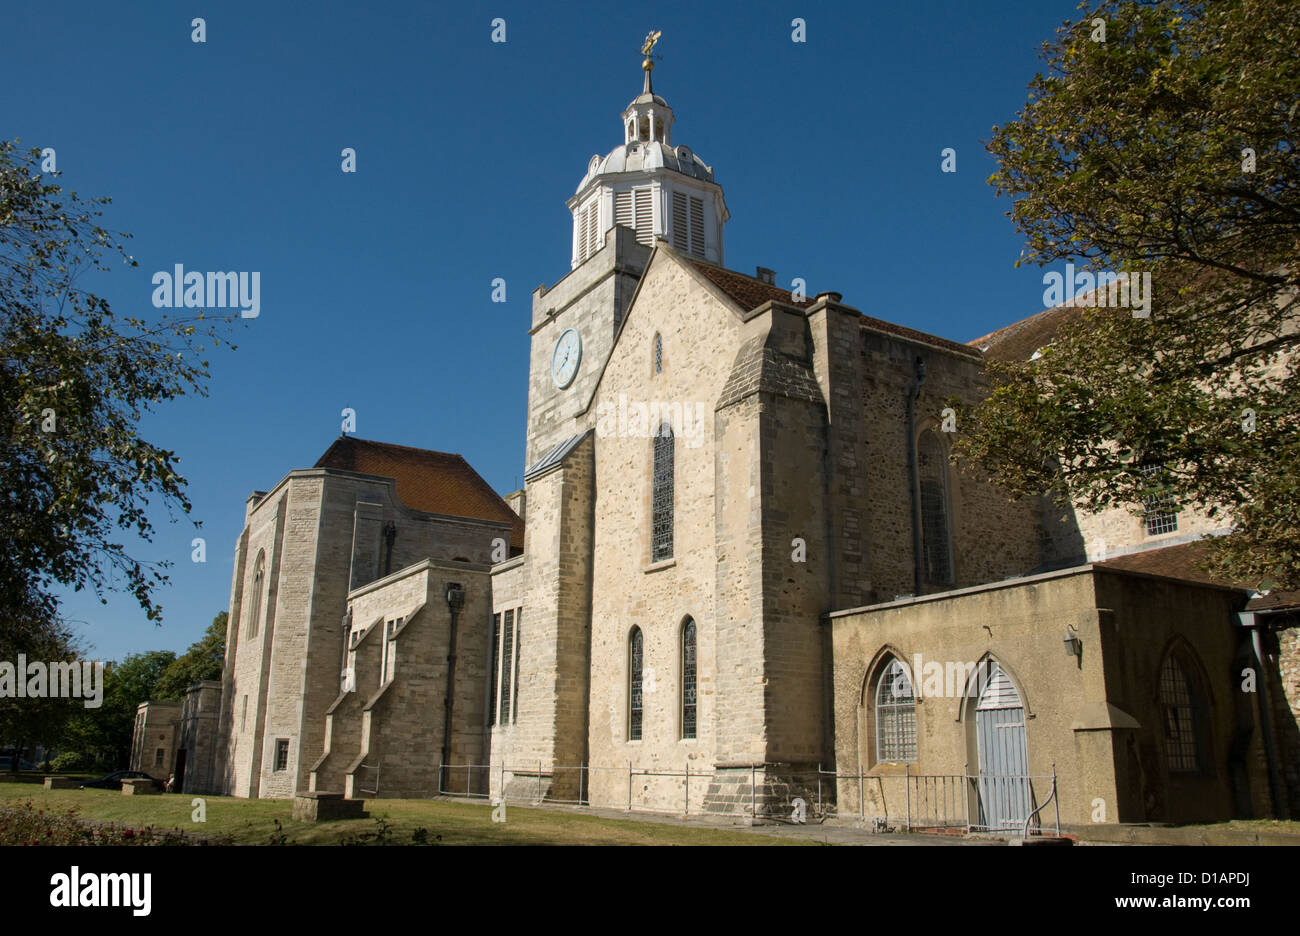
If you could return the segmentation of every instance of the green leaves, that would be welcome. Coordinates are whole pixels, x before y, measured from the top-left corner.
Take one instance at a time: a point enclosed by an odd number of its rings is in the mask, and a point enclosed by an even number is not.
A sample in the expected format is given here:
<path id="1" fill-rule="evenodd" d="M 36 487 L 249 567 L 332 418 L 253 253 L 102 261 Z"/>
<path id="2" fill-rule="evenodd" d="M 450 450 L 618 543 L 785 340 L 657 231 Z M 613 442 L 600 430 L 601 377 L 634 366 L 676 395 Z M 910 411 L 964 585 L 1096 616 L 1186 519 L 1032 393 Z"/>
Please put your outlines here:
<path id="1" fill-rule="evenodd" d="M 1021 117 L 996 129 L 988 147 L 1000 164 L 990 184 L 1013 199 L 1012 219 L 1026 238 L 1021 260 L 1041 265 L 1083 259 L 1092 270 L 1151 271 L 1154 293 L 1150 319 L 1135 319 L 1124 308 L 1092 309 L 1059 330 L 1039 360 L 993 365 L 994 391 L 963 423 L 967 430 L 959 447 L 1013 492 L 1052 491 L 1065 501 L 1095 509 L 1122 507 L 1140 512 L 1141 499 L 1154 491 L 1137 462 L 1156 453 L 1169 468 L 1156 493 L 1171 493 L 1182 503 L 1229 514 L 1237 525 L 1231 535 L 1213 539 L 1211 553 L 1217 572 L 1235 581 L 1257 581 L 1263 576 L 1300 588 L 1300 492 L 1293 469 L 1300 451 L 1300 398 L 1290 357 L 1297 351 L 1300 280 L 1300 165 L 1290 121 L 1300 103 L 1293 51 L 1300 46 L 1300 5 L 1282 0 L 1224 0 L 1213 4 L 1106 0 L 1083 12 L 1079 20 L 1107 19 L 1107 42 L 1092 43 L 1085 30 L 1066 25 L 1044 51 L 1050 77 L 1035 76 Z M 1256 151 L 1255 172 L 1243 172 L 1242 147 Z M 1246 409 L 1257 415 L 1248 432 L 1242 426 Z"/>
<path id="2" fill-rule="evenodd" d="M 84 200 L 42 180 L 37 151 L 20 155 L 13 144 L 0 142 L 0 389 L 0 489 L 8 494 L 0 499 L 0 625 L 7 626 L 24 615 L 51 622 L 58 611 L 51 591 L 56 584 L 95 591 L 122 589 L 134 595 L 152 621 L 162 617 L 153 594 L 166 580 L 165 563 L 151 564 L 135 559 L 113 535 L 124 532 L 149 541 L 154 533 L 147 508 L 155 499 L 188 513 L 189 507 L 175 454 L 150 443 L 137 432 L 142 417 L 160 404 L 188 394 L 206 395 L 207 366 L 197 349 L 226 343 L 229 320 L 116 318 L 106 301 L 74 285 L 85 268 L 109 269 L 103 258 L 114 253 L 133 266 L 117 235 L 95 223 L 108 199 Z M 53 413 L 55 429 L 46 429 L 41 413 Z"/>

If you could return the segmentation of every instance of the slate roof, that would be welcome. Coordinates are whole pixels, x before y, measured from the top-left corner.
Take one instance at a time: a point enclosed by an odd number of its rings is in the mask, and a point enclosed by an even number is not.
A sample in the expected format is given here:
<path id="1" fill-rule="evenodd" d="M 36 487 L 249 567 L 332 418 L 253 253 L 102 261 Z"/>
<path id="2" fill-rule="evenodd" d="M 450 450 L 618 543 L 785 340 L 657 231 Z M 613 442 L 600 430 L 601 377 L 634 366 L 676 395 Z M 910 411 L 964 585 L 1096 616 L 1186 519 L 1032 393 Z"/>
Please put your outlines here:
<path id="1" fill-rule="evenodd" d="M 330 468 L 395 479 L 397 495 L 405 506 L 415 510 L 451 516 L 510 523 L 512 528 L 511 545 L 522 548 L 524 541 L 524 523 L 486 481 L 459 455 L 361 439 L 350 436 L 339 436 L 315 463 L 315 468 Z"/>
<path id="2" fill-rule="evenodd" d="M 565 457 L 592 431 L 589 429 L 557 444 L 534 463 L 526 468 L 524 476 L 525 481 L 529 481 L 562 462 Z"/>

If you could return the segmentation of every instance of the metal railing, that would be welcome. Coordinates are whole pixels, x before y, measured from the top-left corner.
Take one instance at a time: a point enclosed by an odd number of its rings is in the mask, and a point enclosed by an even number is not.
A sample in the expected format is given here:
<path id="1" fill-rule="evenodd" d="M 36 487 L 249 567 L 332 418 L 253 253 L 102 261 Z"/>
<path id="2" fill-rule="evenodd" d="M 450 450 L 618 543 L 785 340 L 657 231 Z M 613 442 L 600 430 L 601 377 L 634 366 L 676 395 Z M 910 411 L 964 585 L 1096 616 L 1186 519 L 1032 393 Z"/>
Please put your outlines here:
<path id="1" fill-rule="evenodd" d="M 1053 763 L 1050 775 L 991 776 L 975 774 L 931 775 L 911 773 L 911 765 L 904 765 L 903 773 L 890 775 L 819 770 L 820 776 L 839 786 L 836 810 L 823 810 L 819 795 L 818 812 L 828 816 L 874 821 L 879 829 L 955 829 L 970 832 L 1015 832 L 1027 836 L 1031 825 L 1043 835 L 1038 817 L 1047 804 L 1055 804 L 1055 836 L 1060 837 L 1059 781 Z"/>
<path id="2" fill-rule="evenodd" d="M 988 776 L 967 773 L 941 775 L 917 774 L 906 764 L 902 774 L 885 775 L 785 765 L 752 766 L 745 771 L 638 766 L 630 761 L 622 765 L 551 765 L 538 761 L 530 763 L 448 764 L 437 772 L 437 790 L 428 794 L 484 799 L 493 802 L 566 805 L 671 815 L 724 815 L 787 821 L 841 818 L 874 823 L 879 830 L 939 830 L 1052 834 L 1041 827 L 1041 816 L 1047 805 L 1055 806 L 1055 835 L 1061 835 L 1058 778 L 1053 764 L 1050 775 Z"/>

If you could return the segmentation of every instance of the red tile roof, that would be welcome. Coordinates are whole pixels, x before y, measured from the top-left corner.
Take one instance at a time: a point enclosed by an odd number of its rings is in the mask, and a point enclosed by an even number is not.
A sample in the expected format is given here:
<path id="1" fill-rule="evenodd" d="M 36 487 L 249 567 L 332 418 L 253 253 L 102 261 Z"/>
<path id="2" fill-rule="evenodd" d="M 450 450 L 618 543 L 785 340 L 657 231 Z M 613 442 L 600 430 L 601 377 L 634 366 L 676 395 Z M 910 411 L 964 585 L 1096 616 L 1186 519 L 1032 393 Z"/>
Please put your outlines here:
<path id="1" fill-rule="evenodd" d="M 774 285 L 765 283 L 755 278 L 702 261 L 685 258 L 697 270 L 721 290 L 744 311 L 752 311 L 770 300 L 797 307 L 809 307 L 816 301 L 814 296 L 796 300 L 791 292 Z M 978 356 L 978 351 L 966 345 L 903 326 L 862 315 L 861 327 L 877 330 L 922 343 L 940 347 L 966 355 Z"/>
<path id="2" fill-rule="evenodd" d="M 511 523 L 511 546 L 523 548 L 524 523 L 482 477 L 459 455 L 341 436 L 335 440 L 315 464 L 315 468 L 330 468 L 395 479 L 397 495 L 405 506 L 415 510 L 452 516 Z"/>
<path id="3" fill-rule="evenodd" d="M 1203 540 L 1122 555 L 1096 564 L 1121 570 L 1138 572 L 1253 591 L 1253 587 L 1233 582 L 1228 582 L 1203 570 L 1200 565 L 1208 553 L 1207 544 Z M 1267 595 L 1250 600 L 1248 610 L 1261 610 L 1300 605 L 1300 592 L 1273 591 Z"/>
<path id="4" fill-rule="evenodd" d="M 746 311 L 751 311 L 769 301 L 775 301 L 788 305 L 808 307 L 815 301 L 812 297 L 796 299 L 790 291 L 746 275 L 705 262 L 685 258 L 703 275 Z"/>
<path id="5" fill-rule="evenodd" d="M 1051 343 L 1062 325 L 1082 317 L 1086 308 L 1071 306 L 1054 307 L 1000 329 L 968 343 L 970 347 L 983 350 L 986 358 L 999 361 L 1028 360 L 1039 349 Z"/>

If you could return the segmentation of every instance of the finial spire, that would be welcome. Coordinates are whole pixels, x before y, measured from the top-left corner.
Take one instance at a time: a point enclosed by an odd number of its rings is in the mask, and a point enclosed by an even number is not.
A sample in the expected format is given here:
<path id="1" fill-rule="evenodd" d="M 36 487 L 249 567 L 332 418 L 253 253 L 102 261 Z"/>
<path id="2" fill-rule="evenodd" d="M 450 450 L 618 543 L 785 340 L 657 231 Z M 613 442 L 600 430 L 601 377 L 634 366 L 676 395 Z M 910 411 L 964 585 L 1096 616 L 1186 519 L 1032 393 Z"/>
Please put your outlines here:
<path id="1" fill-rule="evenodd" d="M 651 74 L 654 67 L 652 57 L 653 49 L 661 35 L 661 31 L 655 30 L 648 33 L 641 51 L 644 57 L 642 64 L 645 75 L 643 93 L 652 94 Z"/>

